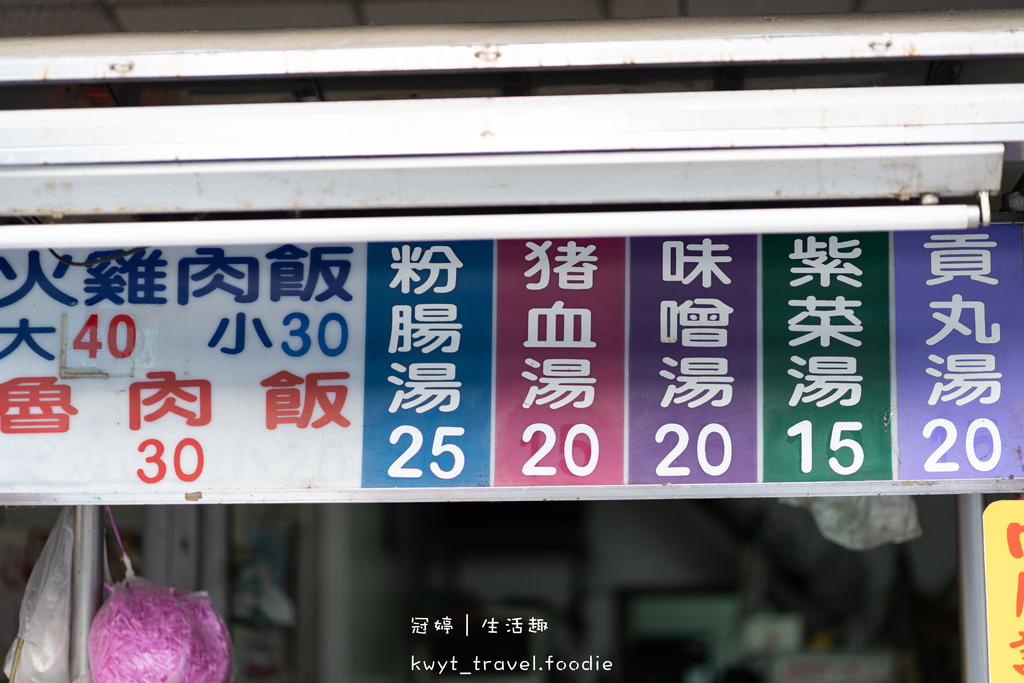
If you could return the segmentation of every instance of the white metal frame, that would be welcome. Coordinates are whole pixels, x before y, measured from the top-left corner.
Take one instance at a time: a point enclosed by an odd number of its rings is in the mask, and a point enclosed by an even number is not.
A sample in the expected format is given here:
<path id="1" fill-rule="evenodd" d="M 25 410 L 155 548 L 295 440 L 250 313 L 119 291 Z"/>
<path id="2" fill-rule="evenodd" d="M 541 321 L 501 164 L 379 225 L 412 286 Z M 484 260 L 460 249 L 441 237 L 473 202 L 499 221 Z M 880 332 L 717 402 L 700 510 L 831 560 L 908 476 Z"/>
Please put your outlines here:
<path id="1" fill-rule="evenodd" d="M 124 163 L 162 163 L 228 160 L 265 160 L 479 154 L 504 154 L 655 150 L 737 149 L 890 145 L 999 143 L 1024 139 L 1024 84 L 787 90 L 378 101 L 0 111 L 0 166 Z"/>
<path id="2" fill-rule="evenodd" d="M 181 163 L 86 164 L 0 167 L 0 205 L 12 215 L 108 215 L 149 213 L 250 211 L 386 208 L 588 205 L 598 197 L 606 204 L 682 203 L 906 198 L 924 195 L 970 196 L 982 188 L 998 191 L 1004 151 L 1000 144 L 773 149 L 622 152 L 432 156 L 278 161 L 220 161 Z"/>
<path id="3" fill-rule="evenodd" d="M 999 189 L 1003 142 L 1024 140 L 1024 85 L 911 87 L 483 98 L 0 112 L 0 215 L 38 215 L 191 212 L 250 209 L 531 205 L 638 201 L 705 202 L 974 195 Z M 1024 55 L 1024 11 L 861 17 L 838 23 L 834 17 L 763 20 L 670 21 L 262 33 L 0 40 L 0 83 L 388 73 L 431 71 L 733 64 L 737 62 L 1005 56 Z M 285 230 L 291 239 L 321 242 L 416 238 L 426 233 L 437 239 L 805 230 L 826 220 L 831 229 L 965 228 L 987 222 L 981 207 L 957 204 L 929 206 L 546 214 L 488 216 L 487 233 L 479 232 L 479 217 L 437 216 L 269 221 L 64 223 L 0 228 L 0 248 L 253 243 L 275 241 Z M 652 486 L 231 491 L 122 493 L 1 494 L 8 504 L 240 502 L 422 500 L 496 500 L 835 495 L 1016 491 L 1018 482 L 982 480 Z M 595 184 L 592 193 L 559 192 L 552 179 L 568 173 L 589 173 Z M 300 179 L 316 188 L 306 204 L 271 185 L 281 179 Z M 326 200 L 331 177 L 349 184 L 333 203 Z M 223 198 L 209 202 L 184 188 L 190 181 Z M 753 164 L 757 172 L 740 178 L 737 169 Z M 628 171 L 633 182 L 616 183 Z"/>
<path id="4" fill-rule="evenodd" d="M 938 481 L 875 481 L 650 485 L 499 487 L 315 489 L 213 490 L 192 492 L 161 490 L 141 492 L 90 492 L 28 493 L 6 492 L 0 494 L 0 501 L 5 505 L 81 505 L 186 504 L 203 503 L 226 504 L 261 503 L 420 502 L 586 500 L 693 498 L 777 498 L 833 496 L 916 495 L 939 495 L 985 493 L 1019 493 L 1022 485 L 1016 480 L 942 480 Z"/>
<path id="5" fill-rule="evenodd" d="M 878 206 L 676 211 L 639 211 L 574 213 L 411 216 L 260 220 L 125 222 L 0 226 L 0 249 L 63 248 L 122 248 L 140 245 L 165 247 L 180 246 L 281 244 L 282 234 L 295 243 L 354 243 L 387 241 L 446 240 L 556 238 L 590 238 L 616 236 L 650 236 L 798 233 L 819 230 L 825 225 L 834 233 L 903 230 L 963 230 L 983 224 L 980 206 L 951 204 L 945 205 Z M 486 235 L 482 235 L 481 225 L 486 225 Z"/>
<path id="6" fill-rule="evenodd" d="M 1024 13 L 1020 9 L 970 12 L 753 17 L 680 18 L 621 21 L 446 26 L 414 26 L 223 33 L 151 34 L 11 39 L 0 40 L 0 82 L 123 80 L 434 71 L 462 69 L 476 70 L 718 64 L 723 63 L 908 58 L 955 59 L 961 57 L 1016 55 L 1024 53 Z"/>
<path id="7" fill-rule="evenodd" d="M 1003 141 L 1024 140 L 1024 85 L 573 96 L 523 98 L 311 103 L 0 112 L 0 215 L 97 214 L 265 210 L 524 205 L 651 202 L 768 201 L 795 199 L 961 196 L 1000 189 Z"/>

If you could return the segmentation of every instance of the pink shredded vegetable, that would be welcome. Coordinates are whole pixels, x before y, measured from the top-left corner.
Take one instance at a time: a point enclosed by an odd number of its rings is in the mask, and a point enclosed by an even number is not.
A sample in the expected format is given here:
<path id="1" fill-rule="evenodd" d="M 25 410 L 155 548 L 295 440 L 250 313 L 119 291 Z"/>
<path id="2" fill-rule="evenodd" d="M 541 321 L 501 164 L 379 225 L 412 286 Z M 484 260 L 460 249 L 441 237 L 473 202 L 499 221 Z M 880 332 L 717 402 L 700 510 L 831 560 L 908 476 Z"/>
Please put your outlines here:
<path id="1" fill-rule="evenodd" d="M 131 575 L 114 586 L 110 597 L 95 616 L 90 629 L 88 646 L 93 683 L 228 683 L 233 675 L 233 653 L 226 625 L 213 608 L 206 593 L 191 593 L 175 587 L 168 588 Z"/>

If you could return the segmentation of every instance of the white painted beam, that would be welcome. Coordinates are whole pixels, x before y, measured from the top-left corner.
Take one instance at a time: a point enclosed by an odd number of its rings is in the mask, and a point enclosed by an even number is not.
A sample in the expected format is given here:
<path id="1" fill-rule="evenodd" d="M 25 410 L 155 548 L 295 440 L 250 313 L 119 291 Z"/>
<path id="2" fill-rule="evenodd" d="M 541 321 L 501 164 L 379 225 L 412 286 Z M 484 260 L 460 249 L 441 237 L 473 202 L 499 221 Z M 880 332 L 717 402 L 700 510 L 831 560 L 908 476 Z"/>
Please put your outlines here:
<path id="1" fill-rule="evenodd" d="M 893 198 L 906 199 L 927 194 L 952 197 L 971 196 L 982 190 L 999 191 L 1003 157 L 1002 144 L 956 145 L 543 154 L 462 155 L 339 159 L 173 163 L 18 166 L 0 167 L 0 215 L 97 215 L 384 208 L 415 208 L 561 205 L 840 200 Z"/>
<path id="2" fill-rule="evenodd" d="M 0 40 L 0 82 L 77 81 L 307 75 L 351 73 L 661 65 L 908 58 L 949 58 L 1018 55 L 1024 51 L 1024 10 L 992 10 L 960 12 L 852 14 L 833 15 L 672 18 L 641 20 L 366 27 L 279 31 L 169 33 L 17 38 Z"/>

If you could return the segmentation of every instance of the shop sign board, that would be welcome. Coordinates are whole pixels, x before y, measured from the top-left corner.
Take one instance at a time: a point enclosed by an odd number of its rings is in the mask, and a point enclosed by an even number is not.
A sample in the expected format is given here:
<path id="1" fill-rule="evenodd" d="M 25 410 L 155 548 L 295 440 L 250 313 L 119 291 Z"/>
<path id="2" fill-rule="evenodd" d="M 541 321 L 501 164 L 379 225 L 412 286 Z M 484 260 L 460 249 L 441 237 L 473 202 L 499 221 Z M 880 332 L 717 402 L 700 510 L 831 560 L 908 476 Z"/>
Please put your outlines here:
<path id="1" fill-rule="evenodd" d="M 713 495 L 714 485 L 731 484 L 733 493 L 752 495 L 781 483 L 800 484 L 807 493 L 834 494 L 854 482 L 941 482 L 1007 482 L 1022 475 L 1024 360 L 1012 351 L 1024 342 L 1024 265 L 1020 227 L 992 226 L 969 232 L 701 236 L 171 248 L 87 252 L 7 251 L 0 258 L 0 496 L 74 496 L 144 500 L 154 491 L 214 499 L 230 491 L 301 501 L 310 491 L 361 492 L 362 499 L 396 500 L 409 489 L 469 490 L 481 500 L 548 488 L 552 497 L 581 497 L 598 488 L 624 498 L 655 487 L 660 495 Z"/>
<path id="2" fill-rule="evenodd" d="M 899 450 L 908 454 L 929 453 L 926 457 L 900 458 L 899 479 L 935 479 L 975 477 L 1019 477 L 1021 468 L 1020 445 L 1024 430 L 1021 407 L 1024 403 L 1024 355 L 1020 352 L 1024 338 L 1024 289 L 1021 285 L 1021 233 L 1020 229 L 985 230 L 935 235 L 898 233 L 895 240 L 898 265 L 895 282 Z"/>
<path id="3" fill-rule="evenodd" d="M 762 239 L 763 269 L 764 451 L 775 454 L 763 461 L 765 481 L 839 481 L 847 479 L 891 479 L 892 470 L 891 426 L 889 416 L 892 400 L 890 378 L 889 236 L 881 232 L 850 237 L 827 235 L 772 236 Z"/>
<path id="4" fill-rule="evenodd" d="M 988 661 L 991 681 L 1009 681 L 1024 676 L 1024 550 L 1021 545 L 1024 540 L 1024 500 L 999 500 L 989 505 L 983 514 L 986 602 L 988 629 Z"/>

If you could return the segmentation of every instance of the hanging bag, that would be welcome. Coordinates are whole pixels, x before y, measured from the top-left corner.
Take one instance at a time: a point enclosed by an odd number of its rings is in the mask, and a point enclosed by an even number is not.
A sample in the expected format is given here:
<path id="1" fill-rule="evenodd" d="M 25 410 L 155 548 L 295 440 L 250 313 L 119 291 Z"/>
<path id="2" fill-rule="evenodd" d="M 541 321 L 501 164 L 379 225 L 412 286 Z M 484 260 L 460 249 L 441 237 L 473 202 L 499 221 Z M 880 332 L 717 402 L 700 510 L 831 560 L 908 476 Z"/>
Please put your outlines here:
<path id="1" fill-rule="evenodd" d="M 12 683 L 70 683 L 70 616 L 72 561 L 74 534 L 74 509 L 64 506 L 30 575 L 21 606 L 18 636 L 8 653 L 3 670 Z"/>
<path id="2" fill-rule="evenodd" d="M 125 579 L 109 588 L 111 594 L 92 621 L 88 639 L 88 647 L 93 683 L 229 683 L 234 671 L 233 652 L 226 624 L 214 609 L 206 592 L 189 592 L 176 587 L 166 587 L 136 576 L 114 525 L 114 530 L 126 569 Z"/>

